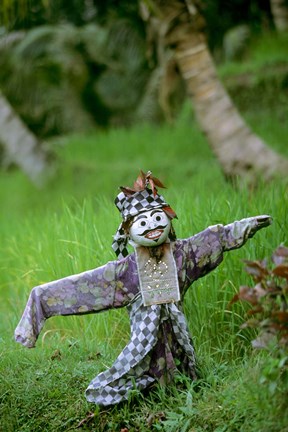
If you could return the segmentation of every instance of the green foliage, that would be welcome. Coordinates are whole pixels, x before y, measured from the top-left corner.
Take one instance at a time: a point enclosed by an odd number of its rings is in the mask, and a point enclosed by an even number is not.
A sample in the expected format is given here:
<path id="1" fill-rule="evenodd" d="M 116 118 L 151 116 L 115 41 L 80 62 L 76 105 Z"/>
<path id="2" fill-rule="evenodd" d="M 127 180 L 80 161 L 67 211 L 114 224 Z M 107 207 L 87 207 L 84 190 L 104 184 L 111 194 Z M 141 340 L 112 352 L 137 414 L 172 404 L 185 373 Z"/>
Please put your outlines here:
<path id="1" fill-rule="evenodd" d="M 69 25 L 64 25 L 57 28 L 50 26 L 37 27 L 26 34 L 20 42 L 9 46 L 3 45 L 3 53 L 0 60 L 1 64 L 0 81 L 5 92 L 12 104 L 32 130 L 41 135 L 48 135 L 92 127 L 93 123 L 91 115 L 81 104 L 81 95 L 88 79 L 88 70 L 82 55 L 77 47 L 79 43 L 79 30 Z"/>
<path id="2" fill-rule="evenodd" d="M 285 124 L 288 113 L 288 94 L 287 90 L 288 76 L 288 67 L 287 63 L 288 53 L 288 38 L 287 33 L 277 34 L 271 32 L 251 40 L 251 43 L 247 45 L 245 61 L 239 61 L 227 62 L 219 66 L 219 73 L 220 77 L 231 96 L 234 102 L 244 117 L 252 126 L 256 133 L 260 134 L 264 132 L 267 142 L 272 143 L 277 150 L 281 152 L 283 138 L 288 132 L 278 128 L 278 122 Z"/>
<path id="3" fill-rule="evenodd" d="M 280 384 L 288 386 L 288 274 L 288 248 L 283 246 L 279 246 L 272 255 L 272 265 L 267 260 L 249 261 L 246 260 L 246 272 L 251 275 L 256 284 L 254 287 L 242 286 L 239 291 L 230 302 L 233 303 L 240 300 L 248 302 L 252 307 L 247 313 L 250 318 L 242 324 L 242 328 L 247 327 L 254 328 L 258 330 L 257 338 L 252 341 L 253 348 L 267 349 L 270 354 L 262 366 L 260 382 L 267 385 L 271 394 L 274 394 Z"/>
<path id="4" fill-rule="evenodd" d="M 272 396 L 261 384 L 261 376 L 259 372 L 261 361 L 255 358 L 250 358 L 250 360 L 239 363 L 230 364 L 230 369 L 224 364 L 213 369 L 211 375 L 205 376 L 205 382 L 200 383 L 197 391 L 192 387 L 186 391 L 186 399 L 179 400 L 177 407 L 167 413 L 167 420 L 163 422 L 164 431 L 213 431 L 224 432 L 237 431 L 258 432 L 281 431 L 285 430 L 287 419 L 287 413 L 285 409 L 285 400 L 287 396 L 287 388 L 282 385 L 278 387 L 277 392 Z"/>
<path id="5" fill-rule="evenodd" d="M 139 15 L 139 1 L 132 2 L 128 0 L 92 0 L 85 2 L 78 0 L 73 0 L 68 3 L 64 0 L 4 0 L 3 6 L 0 10 L 0 25 L 4 25 L 10 30 L 26 29 L 45 24 L 52 25 L 69 22 L 74 25 L 81 26 L 93 22 L 97 19 L 102 23 L 108 21 L 112 18 L 128 18 L 138 26 L 141 26 L 141 21 Z M 207 22 L 207 31 L 211 48 L 219 47 L 222 43 L 222 38 L 226 31 L 240 24 L 248 24 L 254 32 L 258 32 L 264 27 L 273 27 L 272 23 L 271 10 L 269 0 L 235 0 L 223 3 L 221 0 L 207 0 L 204 2 L 198 0 L 194 2 L 201 8 Z"/>
<path id="6" fill-rule="evenodd" d="M 98 125 L 103 126 L 110 122 L 126 123 L 132 119 L 135 108 L 141 97 L 148 78 L 148 68 L 145 57 L 145 43 L 138 31 L 128 20 L 118 20 L 105 27 L 93 23 L 78 27 L 68 23 L 56 25 L 45 25 L 33 28 L 17 38 L 4 34 L 0 40 L 0 86 L 16 110 L 23 118 L 29 127 L 38 135 L 46 136 L 76 131 L 88 130 Z"/>
<path id="7" fill-rule="evenodd" d="M 1 3 L 0 14 L 0 26 L 5 26 L 9 31 L 13 31 L 21 29 L 29 29 L 43 25 L 52 25 L 64 23 L 70 23 L 77 26 L 85 25 L 95 21 L 95 18 L 102 23 L 108 21 L 111 17 L 130 18 L 135 22 L 140 21 L 138 14 L 138 2 L 132 2 L 128 0 L 92 0 L 83 2 L 82 0 L 72 0 L 68 2 L 65 0 L 5 0 Z"/>
<path id="8" fill-rule="evenodd" d="M 283 246 L 279 246 L 272 255 L 272 261 L 274 265 L 271 270 L 268 266 L 267 260 L 253 261 L 246 260 L 246 272 L 252 276 L 256 285 L 252 288 L 245 286 L 240 287 L 239 293 L 235 295 L 231 302 L 232 303 L 239 300 L 243 301 L 248 301 L 253 307 L 247 312 L 252 318 L 245 322 L 245 326 L 258 328 L 260 332 L 258 338 L 253 343 L 254 347 L 263 348 L 267 348 L 274 342 L 279 347 L 288 348 L 288 248 Z"/>
<path id="9" fill-rule="evenodd" d="M 163 110 L 159 103 L 159 84 L 163 71 L 150 69 L 147 59 L 147 40 L 151 36 L 145 33 L 145 24 L 141 19 L 137 2 L 92 0 L 88 2 L 74 0 L 68 4 L 64 1 L 17 1 L 5 1 L 6 19 L 9 30 L 27 30 L 14 38 L 15 33 L 6 33 L 4 29 L 0 42 L 0 86 L 15 109 L 34 133 L 42 138 L 54 135 L 113 125 L 127 125 L 144 120 L 157 121 L 163 120 Z M 223 32 L 237 25 L 246 30 L 233 38 L 226 56 L 237 54 L 238 48 L 246 57 L 251 48 L 255 56 L 254 63 L 264 56 L 270 55 L 270 61 L 276 62 L 275 54 L 286 62 L 287 52 L 284 42 L 275 48 L 275 39 L 269 35 L 261 48 L 254 49 L 254 32 L 248 43 L 245 34 L 270 15 L 267 3 L 236 0 L 230 4 L 226 4 L 224 10 L 220 2 L 208 2 L 203 10 L 208 22 L 208 31 L 212 45 L 222 45 Z M 270 81 L 262 80 L 262 72 L 257 73 L 251 84 L 241 76 L 242 64 L 228 64 L 224 68 L 237 70 L 237 76 L 228 88 L 241 111 L 256 105 L 260 102 L 272 110 L 276 100 L 280 100 L 284 110 L 288 103 L 285 93 L 287 79 L 284 68 L 270 68 Z M 170 95 L 170 104 L 175 99 L 177 112 L 182 103 L 183 87 L 179 85 Z M 250 73 L 254 68 L 254 64 L 250 64 Z M 171 106 L 173 115 L 176 108 Z"/>
<path id="10" fill-rule="evenodd" d="M 123 110 L 129 111 L 132 118 L 132 113 L 131 109 L 135 109 L 142 95 L 141 89 L 145 88 L 145 85 L 148 78 L 148 72 L 146 64 L 145 51 L 145 41 L 141 35 L 136 33 L 134 29 L 127 20 L 117 20 L 111 27 L 105 53 L 110 62 L 111 66 L 102 73 L 95 85 L 96 90 L 105 106 L 113 112 L 123 115 Z"/>

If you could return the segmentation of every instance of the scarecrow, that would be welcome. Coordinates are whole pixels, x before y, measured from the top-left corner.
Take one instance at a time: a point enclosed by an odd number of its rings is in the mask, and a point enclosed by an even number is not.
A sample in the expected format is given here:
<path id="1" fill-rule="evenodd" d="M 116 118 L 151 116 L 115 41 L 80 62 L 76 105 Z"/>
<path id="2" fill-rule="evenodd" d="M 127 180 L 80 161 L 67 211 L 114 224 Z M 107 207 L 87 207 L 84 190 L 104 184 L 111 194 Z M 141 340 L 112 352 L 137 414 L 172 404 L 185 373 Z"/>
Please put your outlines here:
<path id="1" fill-rule="evenodd" d="M 114 238 L 112 246 L 117 256 L 117 260 L 109 262 L 101 267 L 38 286 L 32 289 L 23 315 L 15 331 L 16 341 L 28 347 L 34 347 L 38 336 L 46 319 L 58 315 L 78 315 L 97 312 L 126 306 L 130 317 L 131 338 L 112 366 L 94 378 L 86 390 L 86 399 L 103 407 L 128 399 L 129 391 L 135 387 L 142 391 L 157 381 L 164 385 L 170 382 L 178 371 L 196 379 L 196 363 L 193 345 L 181 307 L 181 304 L 186 292 L 193 282 L 213 270 L 222 262 L 224 252 L 239 248 L 260 229 L 269 225 L 272 219 L 266 215 L 246 218 L 226 225 L 216 224 L 187 239 L 177 240 L 171 221 L 177 216 L 156 188 L 165 186 L 149 172 L 145 173 L 141 172 L 133 188 L 121 187 L 121 191 L 116 198 L 115 203 L 123 219 Z M 128 241 L 134 248 L 134 252 L 129 254 L 127 249 Z"/>

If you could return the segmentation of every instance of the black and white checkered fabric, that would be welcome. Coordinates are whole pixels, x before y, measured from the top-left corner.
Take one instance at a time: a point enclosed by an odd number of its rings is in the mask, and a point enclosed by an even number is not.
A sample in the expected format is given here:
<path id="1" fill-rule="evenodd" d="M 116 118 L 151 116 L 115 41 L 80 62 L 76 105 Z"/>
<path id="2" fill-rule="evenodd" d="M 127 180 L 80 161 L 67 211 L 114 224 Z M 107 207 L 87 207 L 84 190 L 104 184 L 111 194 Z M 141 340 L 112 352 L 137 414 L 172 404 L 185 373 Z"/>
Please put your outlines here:
<path id="1" fill-rule="evenodd" d="M 113 236 L 112 248 L 119 259 L 121 259 L 127 256 L 128 254 L 127 244 L 128 242 L 128 238 L 123 228 L 121 223 L 114 237 Z"/>
<path id="2" fill-rule="evenodd" d="M 168 205 L 162 196 L 157 193 L 154 197 L 153 191 L 147 188 L 139 192 L 135 192 L 132 196 L 127 196 L 121 191 L 117 196 L 115 200 L 115 204 L 118 209 L 121 213 L 122 217 L 124 221 L 129 217 L 133 217 L 139 213 L 151 209 L 156 208 L 160 208 Z"/>
<path id="3" fill-rule="evenodd" d="M 121 214 L 124 221 L 131 217 L 133 217 L 142 212 L 151 209 L 164 207 L 168 205 L 162 196 L 157 194 L 154 196 L 153 191 L 147 188 L 143 190 L 138 192 L 136 192 L 130 196 L 125 195 L 122 191 L 117 196 L 115 200 L 115 204 Z M 128 255 L 127 245 L 128 239 L 126 234 L 121 223 L 113 239 L 112 247 L 116 254 L 119 259 L 120 259 Z"/>
<path id="4" fill-rule="evenodd" d="M 175 304 L 155 305 L 148 307 L 143 306 L 141 295 L 130 307 L 131 339 L 115 361 L 111 368 L 101 373 L 91 381 L 86 391 L 86 397 L 89 402 L 93 402 L 101 406 L 106 406 L 118 403 L 129 398 L 129 393 L 131 389 L 143 390 L 152 384 L 156 379 L 148 374 L 151 357 L 151 352 L 157 341 L 157 336 L 161 320 L 161 308 L 166 308 L 166 313 L 171 319 L 176 338 L 188 356 L 191 367 L 195 367 L 194 351 L 192 346 L 190 340 L 184 315 L 180 311 Z"/>
<path id="5" fill-rule="evenodd" d="M 178 308 L 175 303 L 165 304 L 172 323 L 173 331 L 178 342 L 183 349 L 187 356 L 189 361 L 189 368 L 196 379 L 196 375 L 192 372 L 195 371 L 196 363 L 194 348 L 191 339 L 187 325 L 186 319 L 184 315 Z"/>

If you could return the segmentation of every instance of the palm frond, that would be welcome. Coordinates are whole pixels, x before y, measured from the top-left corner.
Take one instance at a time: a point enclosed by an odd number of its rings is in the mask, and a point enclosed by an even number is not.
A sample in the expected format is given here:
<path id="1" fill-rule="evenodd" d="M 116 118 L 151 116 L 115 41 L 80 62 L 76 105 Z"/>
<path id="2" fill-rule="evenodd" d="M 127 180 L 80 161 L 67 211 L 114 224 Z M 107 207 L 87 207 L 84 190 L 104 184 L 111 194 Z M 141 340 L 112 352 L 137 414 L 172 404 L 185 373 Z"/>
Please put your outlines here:
<path id="1" fill-rule="evenodd" d="M 145 40 L 141 37 L 139 33 L 129 21 L 122 19 L 114 22 L 110 25 L 109 38 L 107 46 L 107 53 L 108 57 L 114 59 L 128 70 L 135 71 L 142 67 L 146 61 L 146 51 Z"/>
<path id="2" fill-rule="evenodd" d="M 27 32 L 24 38 L 17 45 L 13 51 L 16 60 L 28 58 L 32 61 L 46 54 L 48 45 L 53 41 L 55 30 L 54 26 L 46 25 L 42 26 L 36 27 Z"/>
<path id="3" fill-rule="evenodd" d="M 113 112 L 124 110 L 131 112 L 137 105 L 140 99 L 148 78 L 148 69 L 146 63 L 145 44 L 138 31 L 125 19 L 110 23 L 109 36 L 107 40 L 106 51 L 106 55 L 109 60 L 108 67 L 101 75 L 95 84 L 95 90 L 105 105 Z"/>
<path id="4" fill-rule="evenodd" d="M 81 41 L 85 48 L 85 50 L 90 60 L 94 61 L 96 63 L 101 64 L 99 63 L 105 64 L 109 63 L 109 57 L 106 49 L 108 41 L 109 33 L 109 29 L 99 25 L 92 23 L 82 27 L 81 32 Z"/>

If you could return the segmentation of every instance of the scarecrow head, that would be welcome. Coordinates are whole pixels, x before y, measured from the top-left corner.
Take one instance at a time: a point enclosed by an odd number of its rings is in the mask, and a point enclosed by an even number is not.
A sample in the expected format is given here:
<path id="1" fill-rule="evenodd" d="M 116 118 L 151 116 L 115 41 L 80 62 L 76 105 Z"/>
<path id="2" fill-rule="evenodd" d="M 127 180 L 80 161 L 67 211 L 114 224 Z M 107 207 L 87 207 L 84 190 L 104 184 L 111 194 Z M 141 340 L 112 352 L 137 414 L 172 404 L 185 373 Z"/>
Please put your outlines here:
<path id="1" fill-rule="evenodd" d="M 145 173 L 141 171 L 132 188 L 126 187 L 120 187 L 121 191 L 117 196 L 115 200 L 115 204 L 121 214 L 123 219 L 114 238 L 112 246 L 119 259 L 128 255 L 127 244 L 128 240 L 134 246 L 139 245 L 149 247 L 155 247 L 160 245 L 169 239 L 175 241 L 175 234 L 171 222 L 173 218 L 177 217 L 175 213 L 162 196 L 158 194 L 157 187 L 161 188 L 165 188 L 158 178 L 153 177 L 151 171 Z"/>

